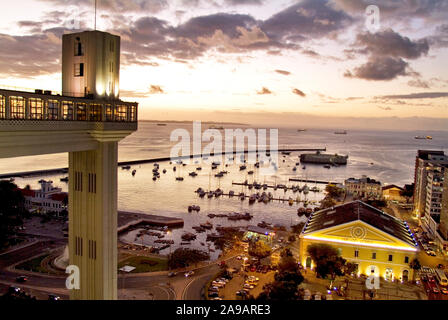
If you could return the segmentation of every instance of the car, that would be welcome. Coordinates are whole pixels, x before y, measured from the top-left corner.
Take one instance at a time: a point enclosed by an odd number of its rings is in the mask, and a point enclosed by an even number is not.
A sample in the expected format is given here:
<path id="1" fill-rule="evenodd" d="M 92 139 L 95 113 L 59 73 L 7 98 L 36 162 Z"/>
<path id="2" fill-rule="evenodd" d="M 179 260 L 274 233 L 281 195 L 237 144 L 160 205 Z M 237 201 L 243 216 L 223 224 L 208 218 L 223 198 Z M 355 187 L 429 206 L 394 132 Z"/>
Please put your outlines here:
<path id="1" fill-rule="evenodd" d="M 52 301 L 56 301 L 60 300 L 60 297 L 58 296 L 53 294 L 49 294 L 48 296 L 48 300 Z"/>
<path id="2" fill-rule="evenodd" d="M 16 278 L 16 282 L 22 283 L 27 281 L 29 279 L 25 276 L 20 276 Z"/>
<path id="3" fill-rule="evenodd" d="M 435 283 L 435 280 L 433 276 L 428 276 L 428 281 L 432 283 Z"/>
<path id="4" fill-rule="evenodd" d="M 184 277 L 189 277 L 193 275 L 194 275 L 194 271 L 189 271 L 184 274 L 186 276 Z"/>
<path id="5" fill-rule="evenodd" d="M 168 272 L 168 277 L 174 277 L 178 274 L 175 272 L 170 272 L 169 274 Z"/>
<path id="6" fill-rule="evenodd" d="M 446 288 L 442 288 L 441 291 L 442 294 L 447 295 L 448 295 L 448 290 Z"/>
<path id="7" fill-rule="evenodd" d="M 240 290 L 236 292 L 236 295 L 239 296 L 246 296 L 247 294 L 248 293 L 244 290 Z"/>
<path id="8" fill-rule="evenodd" d="M 253 289 L 256 287 L 253 285 L 245 283 L 243 286 L 243 288 L 249 289 Z"/>
<path id="9" fill-rule="evenodd" d="M 237 256 L 236 259 L 238 260 L 242 260 L 242 257 L 241 256 Z"/>
<path id="10" fill-rule="evenodd" d="M 223 300 L 223 299 L 219 297 L 215 297 L 215 298 L 212 299 L 214 300 Z"/>
<path id="11" fill-rule="evenodd" d="M 440 293 L 439 289 L 435 287 L 433 287 L 432 290 L 433 293 L 436 294 Z"/>
<path id="12" fill-rule="evenodd" d="M 249 275 L 248 280 L 252 280 L 259 281 L 259 278 L 255 276 L 250 276 Z"/>
<path id="13" fill-rule="evenodd" d="M 208 295 L 209 298 L 218 298 L 219 296 L 218 292 L 210 292 Z"/>
<path id="14" fill-rule="evenodd" d="M 428 253 L 427 251 L 428 255 L 435 257 L 436 255 L 437 254 L 433 251 L 431 249 Z"/>
<path id="15" fill-rule="evenodd" d="M 219 287 L 215 286 L 211 286 L 210 288 L 209 286 L 209 291 L 216 292 L 220 291 L 219 290 Z"/>
<path id="16" fill-rule="evenodd" d="M 219 282 L 217 282 L 213 281 L 212 284 L 212 286 L 219 288 L 223 288 L 225 285 Z"/>
<path id="17" fill-rule="evenodd" d="M 256 267 L 254 266 L 253 265 L 250 269 L 251 272 L 256 272 Z"/>
<path id="18" fill-rule="evenodd" d="M 12 293 L 17 293 L 21 292 L 21 288 L 13 286 L 10 286 L 9 288 L 9 292 Z"/>

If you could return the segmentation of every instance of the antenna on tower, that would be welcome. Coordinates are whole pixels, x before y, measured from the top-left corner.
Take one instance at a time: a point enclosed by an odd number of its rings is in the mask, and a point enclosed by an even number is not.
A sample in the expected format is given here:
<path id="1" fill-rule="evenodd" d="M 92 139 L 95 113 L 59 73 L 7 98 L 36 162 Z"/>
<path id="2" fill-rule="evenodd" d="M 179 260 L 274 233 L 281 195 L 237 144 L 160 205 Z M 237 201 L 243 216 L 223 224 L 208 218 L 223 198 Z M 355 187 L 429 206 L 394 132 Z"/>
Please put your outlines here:
<path id="1" fill-rule="evenodd" d="M 97 29 L 97 0 L 95 0 L 95 14 L 94 27 L 95 32 Z"/>

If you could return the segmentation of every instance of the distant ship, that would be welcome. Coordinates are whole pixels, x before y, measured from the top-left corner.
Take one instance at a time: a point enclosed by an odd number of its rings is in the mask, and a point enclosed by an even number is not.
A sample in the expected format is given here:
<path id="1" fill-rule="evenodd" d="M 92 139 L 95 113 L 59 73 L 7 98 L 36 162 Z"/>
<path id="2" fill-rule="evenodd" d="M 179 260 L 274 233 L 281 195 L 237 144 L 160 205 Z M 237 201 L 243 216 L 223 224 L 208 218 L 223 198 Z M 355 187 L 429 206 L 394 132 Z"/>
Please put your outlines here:
<path id="1" fill-rule="evenodd" d="M 432 136 L 415 136 L 415 139 L 424 140 L 431 140 L 433 139 Z"/>
<path id="2" fill-rule="evenodd" d="M 305 132 L 308 130 L 306 129 L 299 129 L 296 131 L 301 132 Z"/>
<path id="3" fill-rule="evenodd" d="M 341 130 L 339 131 L 335 131 L 334 134 L 345 135 L 347 134 L 347 131 L 345 130 Z"/>
<path id="4" fill-rule="evenodd" d="M 158 123 L 157 126 L 167 126 L 167 124 L 163 123 Z"/>

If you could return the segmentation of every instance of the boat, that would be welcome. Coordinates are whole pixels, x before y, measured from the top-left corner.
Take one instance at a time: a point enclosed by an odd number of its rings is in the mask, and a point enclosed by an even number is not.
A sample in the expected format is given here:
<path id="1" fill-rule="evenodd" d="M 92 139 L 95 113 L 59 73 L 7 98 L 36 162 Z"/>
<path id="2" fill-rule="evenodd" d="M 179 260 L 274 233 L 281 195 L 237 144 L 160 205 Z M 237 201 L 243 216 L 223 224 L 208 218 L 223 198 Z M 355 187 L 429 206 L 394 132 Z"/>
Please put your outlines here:
<path id="1" fill-rule="evenodd" d="M 121 167 L 123 171 L 124 170 L 130 170 L 131 168 L 131 166 L 127 165 L 128 166 L 123 166 Z"/>
<path id="2" fill-rule="evenodd" d="M 167 126 L 167 124 L 163 123 L 158 123 L 157 126 Z"/>
<path id="3" fill-rule="evenodd" d="M 291 152 L 289 151 L 284 151 L 280 153 L 283 155 L 291 155 Z"/>
<path id="4" fill-rule="evenodd" d="M 315 192 L 320 192 L 320 189 L 317 187 L 315 186 L 311 188 L 310 191 Z"/>
<path id="5" fill-rule="evenodd" d="M 306 129 L 299 129 L 296 131 L 301 132 L 305 132 L 308 130 Z"/>
<path id="6" fill-rule="evenodd" d="M 60 181 L 63 182 L 68 182 L 69 180 L 69 178 L 67 177 L 63 177 L 65 178 L 61 178 Z"/>
<path id="7" fill-rule="evenodd" d="M 233 197 L 235 195 L 234 191 L 229 191 L 229 197 Z"/>
<path id="8" fill-rule="evenodd" d="M 252 171 L 248 171 L 248 175 L 253 175 L 254 173 L 254 171 L 250 170 Z"/>
<path id="9" fill-rule="evenodd" d="M 433 139 L 432 136 L 415 136 L 415 139 L 422 140 L 431 140 Z"/>
<path id="10" fill-rule="evenodd" d="M 213 224 L 211 224 L 211 223 L 207 221 L 206 223 L 200 224 L 200 228 L 201 227 L 207 230 L 211 230 L 213 228 Z"/>
<path id="11" fill-rule="evenodd" d="M 302 169 L 305 170 L 306 168 L 306 166 L 303 166 Z"/>
<path id="12" fill-rule="evenodd" d="M 157 177 L 155 175 L 153 178 L 153 181 L 156 181 L 157 179 Z"/>
<path id="13" fill-rule="evenodd" d="M 254 194 L 250 196 L 249 199 L 249 203 L 250 205 L 255 203 L 256 199 L 256 194 L 255 196 Z"/>
<path id="14" fill-rule="evenodd" d="M 136 172 L 136 170 L 133 170 L 132 172 L 132 176 L 135 176 Z"/>
<path id="15" fill-rule="evenodd" d="M 166 171 L 168 170 L 164 169 L 163 172 L 165 174 L 168 172 Z"/>
<path id="16" fill-rule="evenodd" d="M 323 167 L 325 168 L 330 169 L 331 167 L 332 166 L 328 164 Z"/>
<path id="17" fill-rule="evenodd" d="M 247 166 L 243 165 L 240 166 L 240 171 L 246 170 L 247 168 Z"/>
<path id="18" fill-rule="evenodd" d="M 294 200 L 291 198 L 289 198 L 288 202 L 291 207 L 294 203 Z"/>
<path id="19" fill-rule="evenodd" d="M 201 167 L 197 167 L 196 169 L 197 171 L 201 171 L 203 169 Z"/>
<path id="20" fill-rule="evenodd" d="M 214 192 L 213 191 L 209 191 L 207 195 L 208 198 L 213 198 L 214 194 Z"/>
<path id="21" fill-rule="evenodd" d="M 176 181 L 184 181 L 184 178 L 182 177 L 176 177 Z"/>
<path id="22" fill-rule="evenodd" d="M 334 134 L 342 135 L 346 135 L 347 133 L 347 131 L 345 130 L 337 130 L 339 131 L 335 131 Z"/>
<path id="23" fill-rule="evenodd" d="M 297 171 L 297 167 L 295 167 L 292 169 L 295 173 Z"/>
<path id="24" fill-rule="evenodd" d="M 196 177 L 198 174 L 195 172 L 191 172 L 190 171 L 189 176 L 193 177 Z"/>

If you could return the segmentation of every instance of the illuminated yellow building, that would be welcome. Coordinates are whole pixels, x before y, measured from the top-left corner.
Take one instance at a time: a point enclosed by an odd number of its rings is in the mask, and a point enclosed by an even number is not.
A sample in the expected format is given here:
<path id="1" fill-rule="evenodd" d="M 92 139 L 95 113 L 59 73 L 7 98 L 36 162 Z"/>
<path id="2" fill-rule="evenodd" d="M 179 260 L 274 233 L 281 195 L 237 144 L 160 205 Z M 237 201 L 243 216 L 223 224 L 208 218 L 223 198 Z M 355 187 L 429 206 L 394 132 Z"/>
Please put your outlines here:
<path id="1" fill-rule="evenodd" d="M 300 261 L 305 268 L 314 268 L 314 263 L 307 253 L 307 247 L 312 244 L 319 243 L 328 244 L 338 249 L 343 258 L 358 266 L 358 274 L 369 275 L 373 274 L 387 280 L 412 281 L 413 271 L 408 264 L 416 257 L 418 246 L 406 222 L 402 221 L 360 201 L 355 201 L 316 212 L 310 217 L 300 236 Z"/>

